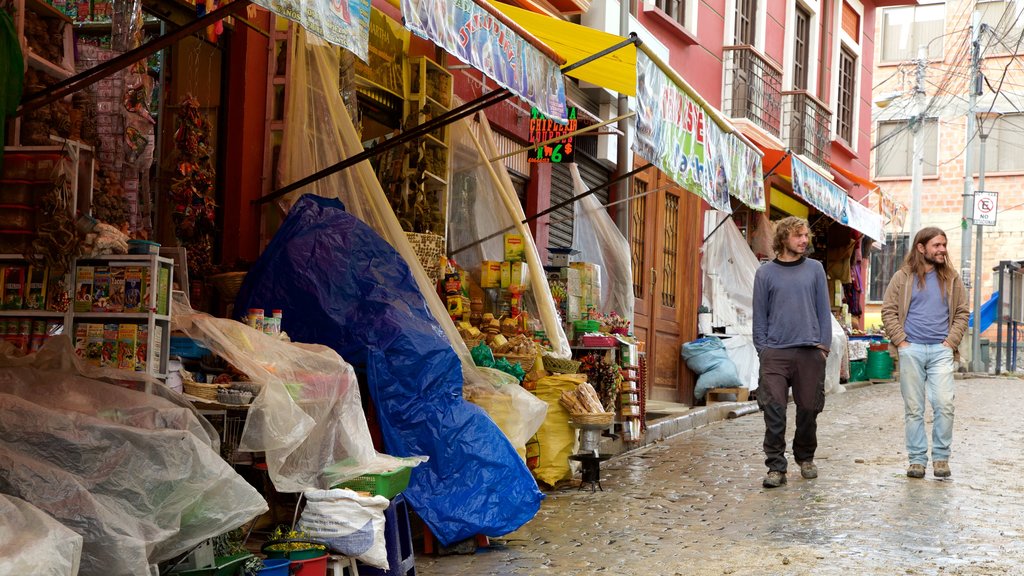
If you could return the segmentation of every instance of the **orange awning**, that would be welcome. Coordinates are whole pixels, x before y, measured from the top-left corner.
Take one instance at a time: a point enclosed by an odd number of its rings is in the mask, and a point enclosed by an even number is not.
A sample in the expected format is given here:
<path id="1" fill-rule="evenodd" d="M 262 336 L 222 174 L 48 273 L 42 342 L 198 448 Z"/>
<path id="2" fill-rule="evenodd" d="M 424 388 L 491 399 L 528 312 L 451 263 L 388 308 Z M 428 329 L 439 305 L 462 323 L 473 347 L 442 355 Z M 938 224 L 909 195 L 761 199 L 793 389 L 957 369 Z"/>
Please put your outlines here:
<path id="1" fill-rule="evenodd" d="M 839 165 L 832 163 L 831 168 L 839 174 L 862 187 L 869 193 L 880 189 L 880 185 L 868 179 L 855 174 Z"/>

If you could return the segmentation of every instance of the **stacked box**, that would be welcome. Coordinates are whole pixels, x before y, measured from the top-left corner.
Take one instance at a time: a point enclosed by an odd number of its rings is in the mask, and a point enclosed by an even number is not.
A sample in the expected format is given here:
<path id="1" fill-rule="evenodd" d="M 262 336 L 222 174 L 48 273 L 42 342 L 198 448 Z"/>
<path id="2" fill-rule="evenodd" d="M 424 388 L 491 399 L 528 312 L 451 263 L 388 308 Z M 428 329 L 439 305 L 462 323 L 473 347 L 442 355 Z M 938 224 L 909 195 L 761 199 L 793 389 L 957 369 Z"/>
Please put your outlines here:
<path id="1" fill-rule="evenodd" d="M 165 266 L 160 266 L 158 273 L 157 296 L 157 313 L 161 315 L 167 315 L 169 310 L 170 276 L 170 269 Z"/>
<path id="2" fill-rule="evenodd" d="M 497 261 L 485 261 L 481 261 L 481 277 L 480 284 L 482 288 L 497 288 L 501 287 L 501 262 Z"/>
<path id="3" fill-rule="evenodd" d="M 90 266 L 77 266 L 75 273 L 76 277 L 75 282 L 75 290 L 73 307 L 75 312 L 90 312 L 92 308 L 93 285 L 94 275 L 94 267 Z"/>
<path id="4" fill-rule="evenodd" d="M 125 284 L 124 311 L 134 313 L 140 312 L 144 310 L 143 299 L 144 289 L 143 268 L 138 266 L 128 266 L 125 270 Z"/>
<path id="5" fill-rule="evenodd" d="M 48 278 L 48 269 L 45 267 L 35 266 L 31 266 L 28 271 L 26 286 L 26 295 L 24 306 L 26 309 L 37 310 L 42 310 L 46 309 L 46 301 Z"/>
<path id="6" fill-rule="evenodd" d="M 125 312 L 125 278 L 126 268 L 123 266 L 111 266 L 109 270 L 109 276 L 110 294 L 107 305 L 107 311 L 114 313 Z"/>
<path id="7" fill-rule="evenodd" d="M 137 324 L 121 324 L 118 329 L 117 334 L 117 358 L 118 362 L 117 367 L 123 370 L 135 370 L 136 364 L 136 360 L 138 329 Z"/>
<path id="8" fill-rule="evenodd" d="M 525 242 L 523 236 L 517 233 L 506 233 L 504 236 L 504 260 L 508 262 L 520 262 L 525 260 Z"/>
<path id="9" fill-rule="evenodd" d="M 16 310 L 22 309 L 24 303 L 27 266 L 22 265 L 12 265 L 4 268 L 2 272 L 2 308 Z"/>
<path id="10" fill-rule="evenodd" d="M 119 325 L 114 323 L 103 324 L 103 338 L 99 361 L 99 367 L 105 367 L 118 368 L 118 347 Z"/>
<path id="11" fill-rule="evenodd" d="M 135 350 L 135 364 L 134 369 L 137 371 L 146 371 L 148 363 L 149 346 L 148 343 L 148 325 L 138 325 Z M 160 338 L 160 329 L 158 328 L 153 335 L 155 340 Z M 159 345 L 154 341 L 154 347 Z M 160 366 L 157 362 L 156 367 Z"/>
<path id="12" fill-rule="evenodd" d="M 110 296 L 110 269 L 106 266 L 95 266 L 93 273 L 93 291 L 91 307 L 91 311 L 96 312 L 107 312 Z"/>
<path id="13" fill-rule="evenodd" d="M 104 340 L 104 324 L 91 323 L 87 325 L 86 346 L 86 355 L 85 359 L 92 364 L 98 366 L 101 364 L 101 360 Z"/>

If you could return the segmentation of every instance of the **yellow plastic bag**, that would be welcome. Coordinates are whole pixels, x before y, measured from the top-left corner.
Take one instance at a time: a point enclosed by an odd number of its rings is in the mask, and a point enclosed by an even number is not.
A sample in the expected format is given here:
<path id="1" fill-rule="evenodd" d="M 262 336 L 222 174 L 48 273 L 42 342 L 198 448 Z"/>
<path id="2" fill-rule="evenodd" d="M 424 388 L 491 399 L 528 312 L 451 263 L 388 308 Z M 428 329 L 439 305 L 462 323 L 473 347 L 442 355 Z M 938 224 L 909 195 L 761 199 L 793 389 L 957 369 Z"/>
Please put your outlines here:
<path id="1" fill-rule="evenodd" d="M 537 381 L 534 394 L 548 405 L 547 415 L 536 435 L 540 445 L 537 466 L 533 471 L 534 476 L 540 481 L 552 486 L 556 485 L 559 481 L 571 479 L 573 475 L 569 459 L 576 449 L 576 430 L 569 425 L 570 416 L 567 410 L 558 403 L 562 392 L 575 390 L 578 385 L 586 380 L 586 375 L 575 374 L 548 376 Z"/>

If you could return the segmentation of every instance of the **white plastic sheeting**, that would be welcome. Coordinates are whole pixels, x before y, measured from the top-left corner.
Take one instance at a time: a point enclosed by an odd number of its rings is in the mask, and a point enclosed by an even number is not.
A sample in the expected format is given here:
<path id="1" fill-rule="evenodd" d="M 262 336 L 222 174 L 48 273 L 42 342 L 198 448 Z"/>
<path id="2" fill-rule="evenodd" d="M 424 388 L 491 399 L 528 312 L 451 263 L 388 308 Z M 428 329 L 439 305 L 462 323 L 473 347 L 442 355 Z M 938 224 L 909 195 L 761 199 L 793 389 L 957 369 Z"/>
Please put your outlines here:
<path id="1" fill-rule="evenodd" d="M 282 183 L 293 182 L 362 152 L 362 145 L 339 91 L 339 74 L 340 50 L 297 28 L 294 42 L 289 46 L 293 57 L 286 125 L 279 171 Z M 394 247 L 406 261 L 430 310 L 462 361 L 465 388 L 479 387 L 479 394 L 505 393 L 519 410 L 533 414 L 546 412 L 546 406 L 520 387 L 508 387 L 476 369 L 468 350 L 448 315 L 447 308 L 417 258 L 369 162 L 365 161 L 307 186 L 285 197 L 280 204 L 286 210 L 301 194 L 312 193 L 323 197 L 340 199 L 351 213 L 371 227 Z M 563 335 L 565 356 L 568 356 L 568 344 Z"/>
<path id="2" fill-rule="evenodd" d="M 0 494 L 0 540 L 4 543 L 0 551 L 0 574 L 31 574 L 35 576 L 75 576 L 79 571 L 83 541 L 82 536 L 64 526 L 36 507 L 22 499 Z"/>
<path id="3" fill-rule="evenodd" d="M 155 393 L 140 392 L 83 376 L 68 336 L 51 338 L 37 354 L 16 358 L 9 343 L 0 344 L 0 446 L 0 492 L 24 499 L 82 537 L 81 575 L 149 574 L 156 564 L 182 554 L 201 541 L 238 527 L 267 510 L 266 501 L 222 459 L 195 411 L 182 397 L 144 375 L 106 369 L 90 371 L 123 380 L 148 381 Z"/>
<path id="4" fill-rule="evenodd" d="M 721 223 L 728 215 L 712 211 L 705 220 L 709 231 L 722 224 L 708 239 L 703 249 L 702 262 L 704 303 L 711 309 L 715 326 L 724 326 L 731 337 L 725 341 L 727 352 L 737 366 L 741 380 L 749 383 L 750 389 L 756 389 L 758 384 L 759 362 L 752 338 L 752 301 L 754 277 L 760 264 L 732 219 Z M 838 321 L 832 317 L 832 343 L 826 365 L 825 392 L 830 393 L 845 391 L 839 381 L 841 364 L 848 339 Z"/>
<path id="5" fill-rule="evenodd" d="M 633 323 L 635 299 L 634 295 L 630 247 L 627 241 L 595 194 L 591 194 L 574 203 L 574 226 L 572 248 L 579 252 L 576 257 L 578 261 L 596 263 L 601 267 L 601 300 L 598 312 L 607 315 L 613 311 Z M 576 164 L 570 164 L 575 196 L 585 193 L 588 189 L 583 181 Z"/>
<path id="6" fill-rule="evenodd" d="M 263 388 L 250 405 L 238 451 L 265 451 L 268 474 L 279 492 L 300 492 L 307 489 L 329 489 L 332 484 L 364 474 L 385 472 L 424 461 L 425 457 L 402 459 L 376 453 L 361 405 L 359 388 L 353 368 L 334 351 L 326 346 L 286 342 L 265 334 L 237 321 L 213 317 L 193 310 L 177 292 L 173 317 L 173 327 L 200 341 L 204 346 L 242 371 Z"/>
<path id="7" fill-rule="evenodd" d="M 526 218 L 507 171 L 500 160 L 488 161 L 499 156 L 491 130 L 485 116 L 481 112 L 477 116 L 479 135 L 474 133 L 467 119 L 452 124 L 452 181 L 456 188 L 449 194 L 450 206 L 449 245 L 453 252 L 480 239 L 505 230 L 523 236 L 530 289 L 524 293 L 530 314 L 541 320 L 553 348 L 552 355 L 568 359 L 571 354 L 569 343 L 556 312 L 541 260 L 530 230 L 522 221 Z M 504 238 L 502 233 L 493 238 L 453 254 L 455 260 L 465 269 L 478 271 L 482 260 L 504 261 Z"/>

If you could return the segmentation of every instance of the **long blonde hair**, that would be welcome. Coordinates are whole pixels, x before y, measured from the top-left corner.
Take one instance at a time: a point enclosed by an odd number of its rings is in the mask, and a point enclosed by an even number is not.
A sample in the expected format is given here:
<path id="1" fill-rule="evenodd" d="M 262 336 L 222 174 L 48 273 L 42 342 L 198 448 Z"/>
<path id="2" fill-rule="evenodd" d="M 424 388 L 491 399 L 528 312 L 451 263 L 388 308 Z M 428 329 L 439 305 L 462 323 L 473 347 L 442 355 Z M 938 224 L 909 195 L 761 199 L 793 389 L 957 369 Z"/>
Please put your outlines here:
<path id="1" fill-rule="evenodd" d="M 789 216 L 777 222 L 772 246 L 775 253 L 778 255 L 782 254 L 786 241 L 791 233 L 802 228 L 810 229 L 808 221 L 802 218 L 793 216 Z"/>
<path id="2" fill-rule="evenodd" d="M 925 261 L 924 254 L 917 250 L 918 245 L 926 246 L 933 239 L 938 236 L 947 237 L 944 231 L 937 227 L 927 227 L 920 230 L 915 236 L 912 244 L 907 252 L 903 266 L 917 279 L 918 287 L 924 289 L 928 263 Z M 945 299 L 948 287 L 955 277 L 956 273 L 946 260 L 941 264 L 935 264 L 934 267 Z"/>

